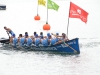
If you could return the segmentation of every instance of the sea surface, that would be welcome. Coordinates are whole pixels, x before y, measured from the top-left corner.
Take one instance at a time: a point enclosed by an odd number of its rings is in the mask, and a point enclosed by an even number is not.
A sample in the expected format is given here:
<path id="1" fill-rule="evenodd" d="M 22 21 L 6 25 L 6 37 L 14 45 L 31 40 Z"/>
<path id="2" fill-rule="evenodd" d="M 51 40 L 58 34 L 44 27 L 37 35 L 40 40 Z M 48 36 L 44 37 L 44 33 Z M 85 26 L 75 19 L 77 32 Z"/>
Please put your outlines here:
<path id="1" fill-rule="evenodd" d="M 29 51 L 29 52 L 14 50 L 4 50 L 0 49 L 0 75 L 100 75 L 100 34 L 100 14 L 100 0 L 70 0 L 85 10 L 89 13 L 88 18 L 88 20 L 86 24 L 79 19 L 71 18 L 69 20 L 69 26 L 68 35 L 69 39 L 75 38 L 77 37 L 79 38 L 80 54 L 76 55 L 60 54 L 51 53 L 45 52 L 39 52 Z M 37 15 L 37 0 L 0 0 L 0 4 L 3 4 L 7 6 L 7 9 L 5 10 L 0 10 L 0 38 L 4 37 L 7 38 L 8 38 L 8 36 L 6 32 L 3 28 L 5 26 L 9 27 L 10 28 L 15 32 L 17 36 L 21 33 L 24 34 L 26 31 L 29 32 L 29 35 L 33 35 L 33 32 L 36 31 L 39 33 L 41 30 L 46 35 L 47 32 L 54 33 L 58 32 L 61 34 L 62 32 L 67 33 L 68 15 L 69 9 L 69 5 L 70 1 L 68 0 L 54 0 L 60 7 L 58 11 L 59 12 L 50 9 L 49 11 L 48 9 L 48 23 L 50 24 L 51 28 L 51 30 L 49 31 L 44 31 L 42 28 L 42 27 L 46 22 L 46 18 L 47 18 L 46 14 L 47 9 L 43 6 L 39 6 L 38 13 L 40 15 L 41 19 L 40 21 L 35 21 L 33 17 Z"/>

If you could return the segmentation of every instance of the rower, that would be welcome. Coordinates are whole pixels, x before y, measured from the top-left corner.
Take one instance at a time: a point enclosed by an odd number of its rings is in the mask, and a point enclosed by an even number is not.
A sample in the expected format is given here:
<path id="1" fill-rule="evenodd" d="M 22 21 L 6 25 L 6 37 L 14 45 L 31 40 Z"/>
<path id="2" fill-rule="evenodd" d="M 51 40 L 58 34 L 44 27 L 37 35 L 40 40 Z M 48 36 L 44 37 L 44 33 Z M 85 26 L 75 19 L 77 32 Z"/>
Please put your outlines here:
<path id="1" fill-rule="evenodd" d="M 51 33 L 54 37 L 57 43 L 60 39 L 59 36 L 59 33 L 54 34 L 52 33 Z"/>
<path id="2" fill-rule="evenodd" d="M 34 39 L 37 35 L 36 36 L 37 32 L 35 32 L 33 33 L 33 37 Z"/>
<path id="3" fill-rule="evenodd" d="M 43 35 L 43 32 L 40 32 L 40 36 L 39 36 L 41 40 L 44 36 Z"/>
<path id="4" fill-rule="evenodd" d="M 30 36 L 33 41 L 33 44 L 35 44 L 34 40 L 36 36 L 37 32 L 34 32 L 32 36 Z"/>
<path id="5" fill-rule="evenodd" d="M 24 37 L 29 34 L 28 33 L 28 31 L 27 33 L 26 31 Z"/>
<path id="6" fill-rule="evenodd" d="M 46 36 L 42 37 L 44 36 L 41 36 L 41 42 L 42 46 L 48 46 L 48 40 Z"/>
<path id="7" fill-rule="evenodd" d="M 26 46 L 29 47 L 30 47 L 33 41 L 32 40 L 28 35 L 28 33 L 25 34 L 25 38 Z"/>
<path id="8" fill-rule="evenodd" d="M 25 36 L 24 38 L 22 34 L 19 34 L 19 38 L 18 36 L 19 40 L 18 38 L 19 42 L 18 40 L 20 46 L 24 46 L 25 42 Z"/>
<path id="9" fill-rule="evenodd" d="M 62 35 L 60 39 L 56 44 L 64 43 L 65 42 L 69 40 L 65 33 L 62 33 Z"/>
<path id="10" fill-rule="evenodd" d="M 49 34 L 51 33 L 47 33 L 47 34 L 49 45 L 55 45 L 56 41 L 56 39 L 55 38 L 51 38 L 53 37 Z"/>
<path id="11" fill-rule="evenodd" d="M 68 41 L 69 40 L 65 33 L 62 33 L 62 37 L 61 40 L 66 41 Z"/>
<path id="12" fill-rule="evenodd" d="M 40 42 L 40 37 L 39 39 L 38 34 L 36 34 L 34 40 L 35 46 L 39 46 Z"/>
<path id="13" fill-rule="evenodd" d="M 14 33 L 13 35 L 12 39 L 13 37 L 12 43 L 13 41 L 13 46 L 15 49 L 18 42 L 18 37 L 17 39 Z"/>
<path id="14" fill-rule="evenodd" d="M 5 25 L 4 29 L 5 29 L 7 33 L 11 34 L 10 40 L 10 44 L 12 42 L 12 38 L 15 36 L 12 36 L 16 34 L 9 28 L 8 29 Z"/>

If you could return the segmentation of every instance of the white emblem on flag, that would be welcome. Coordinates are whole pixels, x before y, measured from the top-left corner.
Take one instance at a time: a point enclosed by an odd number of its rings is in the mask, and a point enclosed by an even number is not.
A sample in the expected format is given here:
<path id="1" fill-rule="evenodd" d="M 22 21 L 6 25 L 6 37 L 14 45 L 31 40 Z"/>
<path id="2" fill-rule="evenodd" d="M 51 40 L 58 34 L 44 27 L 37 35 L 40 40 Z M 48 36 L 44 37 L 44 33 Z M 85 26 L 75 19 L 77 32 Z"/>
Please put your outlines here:
<path id="1" fill-rule="evenodd" d="M 78 14 L 81 14 L 81 10 L 77 9 Z"/>

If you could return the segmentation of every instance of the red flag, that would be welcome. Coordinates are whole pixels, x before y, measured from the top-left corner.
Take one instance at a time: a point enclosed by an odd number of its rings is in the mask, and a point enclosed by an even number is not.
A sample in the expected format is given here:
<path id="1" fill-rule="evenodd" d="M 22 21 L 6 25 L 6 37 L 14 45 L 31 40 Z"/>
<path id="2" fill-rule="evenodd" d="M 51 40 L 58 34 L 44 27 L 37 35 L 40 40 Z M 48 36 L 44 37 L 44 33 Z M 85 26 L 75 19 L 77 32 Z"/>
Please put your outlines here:
<path id="1" fill-rule="evenodd" d="M 82 20 L 82 21 L 86 23 L 87 21 L 87 19 L 88 13 L 84 10 L 78 6 L 71 2 L 70 1 L 70 5 L 69 16 L 71 18 L 78 18 Z"/>

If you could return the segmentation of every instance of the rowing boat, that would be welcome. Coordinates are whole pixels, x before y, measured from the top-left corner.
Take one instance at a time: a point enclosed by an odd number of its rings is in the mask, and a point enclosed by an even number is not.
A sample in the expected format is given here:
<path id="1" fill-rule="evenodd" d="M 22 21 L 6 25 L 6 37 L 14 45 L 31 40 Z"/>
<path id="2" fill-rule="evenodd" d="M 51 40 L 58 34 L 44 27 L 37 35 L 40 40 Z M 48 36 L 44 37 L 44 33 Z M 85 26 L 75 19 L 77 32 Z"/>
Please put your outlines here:
<path id="1" fill-rule="evenodd" d="M 6 10 L 6 5 L 0 5 L 0 10 Z"/>
<path id="2" fill-rule="evenodd" d="M 75 53 L 80 54 L 79 43 L 78 42 L 79 38 L 74 38 L 76 39 L 72 39 L 68 41 L 67 41 L 64 43 L 59 44 L 55 45 L 47 46 L 33 46 L 29 47 L 25 46 L 23 48 L 30 51 L 30 50 L 33 51 L 49 51 L 56 52 L 69 53 Z M 10 39 L 6 39 L 2 38 L 1 40 L 0 38 L 0 43 L 7 44 L 8 44 L 9 40 Z M 15 48 L 19 50 L 23 47 L 18 47 L 20 46 L 17 47 Z M 11 48 L 14 48 L 12 45 Z M 3 46 L 3 45 L 2 44 L 2 46 Z"/>

